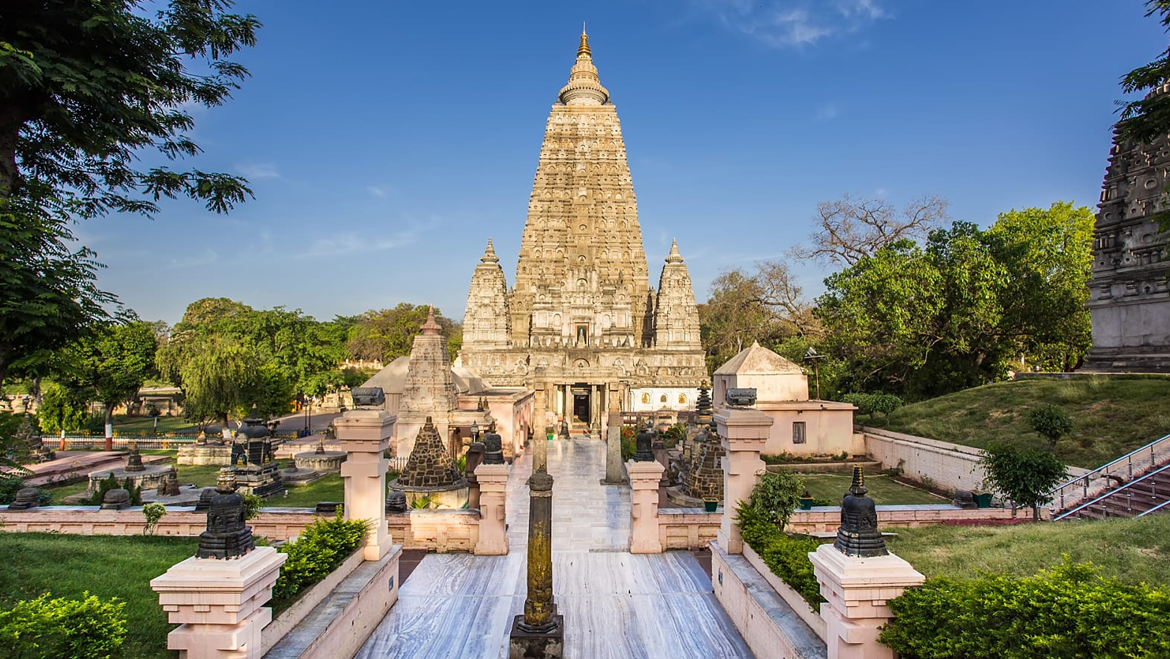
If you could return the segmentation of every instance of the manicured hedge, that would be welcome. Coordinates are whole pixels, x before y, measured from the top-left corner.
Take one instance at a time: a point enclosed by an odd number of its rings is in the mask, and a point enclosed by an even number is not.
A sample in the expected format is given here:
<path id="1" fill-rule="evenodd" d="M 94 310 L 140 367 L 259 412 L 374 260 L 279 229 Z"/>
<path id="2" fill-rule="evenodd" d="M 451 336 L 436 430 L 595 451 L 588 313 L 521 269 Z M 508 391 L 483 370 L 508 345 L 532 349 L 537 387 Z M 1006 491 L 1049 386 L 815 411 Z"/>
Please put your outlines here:
<path id="1" fill-rule="evenodd" d="M 1015 578 L 993 575 L 967 580 L 935 578 L 889 602 L 896 617 L 883 629 L 880 640 L 906 659 L 1028 659 L 1055 658 L 1132 659 L 1170 657 L 1170 591 L 1144 584 L 1133 585 L 1100 576 L 1092 564 L 1074 564 L 1066 557 L 1062 564 L 1031 577 Z"/>
<path id="2" fill-rule="evenodd" d="M 0 611 L 0 656 L 23 659 L 106 659 L 117 656 L 125 640 L 127 629 L 123 603 L 115 598 L 107 602 L 86 593 L 81 600 L 53 598 L 47 593 L 35 599 L 17 602 L 12 609 Z"/>
<path id="3" fill-rule="evenodd" d="M 334 570 L 361 545 L 368 528 L 367 520 L 345 520 L 339 516 L 331 519 L 319 519 L 306 527 L 295 542 L 286 543 L 279 551 L 288 555 L 273 590 L 273 597 L 276 608 L 282 608 L 293 600 L 305 589 L 321 580 Z"/>
<path id="4" fill-rule="evenodd" d="M 741 504 L 738 510 L 737 521 L 740 525 L 742 538 L 763 560 L 771 571 L 800 594 L 814 611 L 818 611 L 821 603 L 826 601 L 822 596 L 808 554 L 816 550 L 822 541 L 810 536 L 787 534 L 769 520 L 766 514 L 750 506 Z"/>

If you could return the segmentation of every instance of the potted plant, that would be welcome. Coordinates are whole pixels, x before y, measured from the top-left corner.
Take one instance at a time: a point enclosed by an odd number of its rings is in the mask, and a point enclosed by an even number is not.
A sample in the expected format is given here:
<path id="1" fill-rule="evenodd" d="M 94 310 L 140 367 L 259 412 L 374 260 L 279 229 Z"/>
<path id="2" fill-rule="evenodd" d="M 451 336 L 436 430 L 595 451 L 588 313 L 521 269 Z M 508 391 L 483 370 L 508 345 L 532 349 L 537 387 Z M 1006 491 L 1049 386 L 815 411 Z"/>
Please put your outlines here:
<path id="1" fill-rule="evenodd" d="M 815 503 L 815 499 L 809 491 L 806 488 L 799 498 L 799 506 L 801 510 L 811 510 Z"/>
<path id="2" fill-rule="evenodd" d="M 546 428 L 546 437 L 548 441 L 552 441 L 554 437 L 554 426 L 548 425 Z"/>
<path id="3" fill-rule="evenodd" d="M 704 499 L 704 508 L 706 512 L 711 513 L 716 512 L 717 508 L 719 504 L 719 500 L 715 499 Z"/>

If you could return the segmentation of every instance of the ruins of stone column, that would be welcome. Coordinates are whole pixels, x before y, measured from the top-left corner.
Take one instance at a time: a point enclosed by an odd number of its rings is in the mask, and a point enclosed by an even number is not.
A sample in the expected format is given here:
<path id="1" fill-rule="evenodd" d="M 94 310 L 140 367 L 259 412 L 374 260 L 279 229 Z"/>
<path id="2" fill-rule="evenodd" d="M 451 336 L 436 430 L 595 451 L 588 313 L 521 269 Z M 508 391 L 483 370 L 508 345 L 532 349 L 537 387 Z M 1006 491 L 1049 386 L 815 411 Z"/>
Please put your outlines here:
<path id="1" fill-rule="evenodd" d="M 545 658 L 552 659 L 562 657 L 564 637 L 563 616 L 557 613 L 557 608 L 553 599 L 552 546 L 552 490 L 555 479 L 545 471 L 536 471 L 529 479 L 530 504 L 527 561 L 527 594 L 523 614 L 514 618 L 510 634 L 510 659 Z"/>

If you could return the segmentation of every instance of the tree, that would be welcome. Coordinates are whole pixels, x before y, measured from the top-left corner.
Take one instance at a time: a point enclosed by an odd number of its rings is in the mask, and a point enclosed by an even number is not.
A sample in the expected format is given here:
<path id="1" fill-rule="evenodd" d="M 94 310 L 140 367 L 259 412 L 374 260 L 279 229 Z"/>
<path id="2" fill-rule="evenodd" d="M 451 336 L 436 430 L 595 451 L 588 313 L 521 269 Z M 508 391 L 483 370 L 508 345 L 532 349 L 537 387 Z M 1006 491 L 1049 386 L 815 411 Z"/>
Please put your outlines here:
<path id="1" fill-rule="evenodd" d="M 66 349 L 59 360 L 61 370 L 56 376 L 73 391 L 93 391 L 93 399 L 105 405 L 105 424 L 112 424 L 114 407 L 133 398 L 145 380 L 156 373 L 155 365 L 156 339 L 154 331 L 150 324 L 138 321 L 126 324 L 106 324 Z"/>
<path id="2" fill-rule="evenodd" d="M 195 170 L 180 172 L 161 166 L 140 171 L 136 165 L 144 150 L 153 149 L 172 160 L 201 152 L 188 135 L 195 123 L 185 108 L 193 104 L 211 107 L 224 103 L 249 73 L 244 67 L 225 58 L 237 50 L 254 45 L 259 22 L 254 17 L 227 13 L 231 0 L 171 0 L 155 12 L 141 0 L 115 0 L 100 2 L 45 1 L 7 5 L 0 27 L 0 202 L 19 197 L 87 219 L 112 211 L 150 214 L 158 211 L 157 200 L 185 196 L 205 202 L 209 210 L 225 212 L 251 194 L 243 178 Z"/>
<path id="3" fill-rule="evenodd" d="M 872 256 L 882 248 L 902 240 L 920 240 L 947 218 L 947 199 L 929 195 L 908 203 L 900 212 L 889 202 L 880 198 L 855 200 L 845 194 L 840 200 L 818 202 L 816 221 L 817 229 L 810 236 L 811 246 L 798 246 L 792 251 L 798 258 L 810 258 L 850 266 L 856 265 L 863 257 Z"/>
<path id="4" fill-rule="evenodd" d="M 413 305 L 404 302 L 391 309 L 364 312 L 349 329 L 345 347 L 351 358 L 362 360 L 380 360 L 385 364 L 399 357 L 409 355 L 413 345 L 413 340 L 426 320 L 428 311 L 433 308 L 426 305 Z M 434 308 L 435 318 L 447 340 L 449 354 L 452 359 L 456 356 L 462 341 L 462 327 L 441 315 L 440 309 Z"/>
<path id="5" fill-rule="evenodd" d="M 253 404 L 259 405 L 258 396 L 266 383 L 259 378 L 259 370 L 263 363 L 259 353 L 234 338 L 191 329 L 176 332 L 168 343 L 158 350 L 157 360 L 160 373 L 181 388 L 184 395 L 184 412 L 187 417 L 202 422 L 212 418 L 218 420 L 225 437 L 229 434 L 228 416 L 233 413 L 240 414 Z"/>
<path id="6" fill-rule="evenodd" d="M 84 336 L 91 326 L 112 320 L 105 307 L 116 302 L 114 296 L 99 289 L 96 280 L 99 265 L 94 259 L 95 253 L 84 247 L 74 249 L 68 219 L 62 215 L 46 213 L 25 201 L 0 203 L 0 288 L 4 293 L 0 298 L 0 386 L 13 372 L 35 378 L 44 374 L 46 362 L 53 352 Z"/>
<path id="7" fill-rule="evenodd" d="M 1118 125 L 1123 138 L 1147 143 L 1170 132 L 1170 95 L 1152 93 L 1170 82 L 1170 48 L 1166 48 L 1154 61 L 1129 71 L 1121 79 L 1122 90 L 1128 94 L 1133 93 L 1150 92 L 1142 98 L 1121 104 L 1121 120 Z M 1170 32 L 1170 0 L 1146 0 L 1146 17 L 1159 15 L 1159 22 Z"/>
<path id="8" fill-rule="evenodd" d="M 985 239 L 996 259 L 1006 270 L 1006 287 L 1002 294 L 1004 333 L 1016 336 L 1020 340 L 1019 350 L 1028 360 L 1046 370 L 1070 371 L 1078 366 L 1091 345 L 1090 315 L 1086 305 L 1092 273 L 1092 244 L 1095 219 L 1090 208 L 1057 201 L 1047 209 L 1031 208 L 999 214 L 996 222 L 986 233 Z"/>
<path id="9" fill-rule="evenodd" d="M 46 355 L 82 337 L 90 325 L 108 321 L 115 297 L 97 288 L 95 254 L 86 247 L 74 249 L 70 222 L 111 212 L 155 213 L 159 199 L 184 196 L 203 201 L 212 211 L 225 212 L 251 194 L 246 181 L 226 174 L 137 167 L 151 149 L 172 160 L 200 152 L 188 135 L 194 123 L 186 107 L 221 105 L 247 74 L 246 68 L 225 58 L 240 48 L 254 45 L 257 19 L 228 13 L 229 0 L 171 0 L 156 11 L 139 0 L 96 2 L 47 1 L 6 3 L 0 22 L 0 290 L 0 384 L 11 370 L 36 366 Z"/>
<path id="10" fill-rule="evenodd" d="M 1050 450 L 1054 451 L 1059 440 L 1073 431 L 1074 424 L 1073 419 L 1063 407 L 1053 404 L 1044 404 L 1030 410 L 1028 417 L 1031 428 L 1046 439 Z"/>
<path id="11" fill-rule="evenodd" d="M 1039 507 L 1053 500 L 1050 493 L 1067 475 L 1067 467 L 1049 451 L 1017 447 L 1012 444 L 997 444 L 983 451 L 979 463 L 985 470 L 987 481 L 991 487 L 1016 504 L 1033 508 L 1033 521 L 1039 521 Z"/>

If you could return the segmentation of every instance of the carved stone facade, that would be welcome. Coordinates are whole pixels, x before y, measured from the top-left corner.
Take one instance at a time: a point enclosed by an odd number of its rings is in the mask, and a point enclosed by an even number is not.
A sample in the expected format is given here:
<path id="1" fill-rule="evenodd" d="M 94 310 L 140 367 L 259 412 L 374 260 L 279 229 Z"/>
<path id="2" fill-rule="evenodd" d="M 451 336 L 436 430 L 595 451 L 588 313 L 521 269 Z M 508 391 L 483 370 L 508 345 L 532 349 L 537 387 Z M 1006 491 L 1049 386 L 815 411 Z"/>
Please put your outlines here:
<path id="1" fill-rule="evenodd" d="M 1086 358 L 1085 371 L 1125 372 L 1170 372 L 1170 290 L 1166 284 L 1170 274 L 1167 234 L 1158 232 L 1158 224 L 1150 218 L 1157 212 L 1170 210 L 1165 191 L 1170 183 L 1170 138 L 1162 136 L 1149 145 L 1124 142 L 1115 136 L 1104 181 L 1094 235 L 1093 254 L 1093 274 L 1088 305 L 1091 315 L 1093 346 Z"/>
<path id="2" fill-rule="evenodd" d="M 618 117 L 593 63 L 587 36 L 583 33 L 570 79 L 550 112 L 522 238 L 514 286 L 510 291 L 490 241 L 474 273 L 466 313 L 461 362 L 495 386 L 523 386 L 536 390 L 538 411 L 596 430 L 606 409 L 630 408 L 631 391 L 645 387 L 676 388 L 690 399 L 705 375 L 704 355 L 700 342 L 698 315 L 689 274 L 675 244 L 665 262 L 657 292 L 651 288 L 630 172 Z"/>

